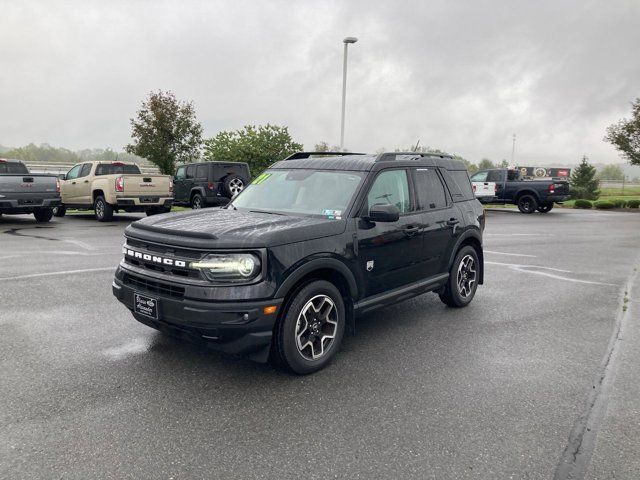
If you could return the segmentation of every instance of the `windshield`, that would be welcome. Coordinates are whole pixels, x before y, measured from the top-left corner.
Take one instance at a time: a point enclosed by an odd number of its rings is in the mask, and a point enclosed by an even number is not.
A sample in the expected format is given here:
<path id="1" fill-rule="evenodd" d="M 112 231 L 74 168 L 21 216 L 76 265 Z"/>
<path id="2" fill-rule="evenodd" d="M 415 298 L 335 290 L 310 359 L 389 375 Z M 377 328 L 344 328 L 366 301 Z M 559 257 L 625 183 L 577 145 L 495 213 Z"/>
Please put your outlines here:
<path id="1" fill-rule="evenodd" d="M 362 172 L 351 172 L 323 171 L 304 169 L 294 170 L 268 170 L 256 177 L 250 185 L 232 202 L 232 207 L 261 211 L 291 213 L 323 216 L 327 218 L 340 219 L 352 200 L 364 176 Z"/>

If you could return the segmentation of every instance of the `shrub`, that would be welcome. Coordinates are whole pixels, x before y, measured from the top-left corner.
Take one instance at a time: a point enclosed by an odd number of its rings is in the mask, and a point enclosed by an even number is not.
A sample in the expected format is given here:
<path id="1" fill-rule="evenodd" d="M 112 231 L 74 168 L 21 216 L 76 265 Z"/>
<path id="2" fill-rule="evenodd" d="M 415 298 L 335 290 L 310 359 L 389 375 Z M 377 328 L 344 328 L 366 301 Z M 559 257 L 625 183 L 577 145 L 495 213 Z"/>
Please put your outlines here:
<path id="1" fill-rule="evenodd" d="M 588 200 L 580 199 L 574 201 L 574 208 L 583 209 L 588 209 L 592 208 L 592 202 Z"/>
<path id="2" fill-rule="evenodd" d="M 615 206 L 617 208 L 625 208 L 627 205 L 627 201 L 623 199 L 617 199 L 612 202 Z"/>
<path id="3" fill-rule="evenodd" d="M 597 201 L 592 205 L 594 205 L 596 209 L 611 209 L 615 208 L 614 202 L 603 200 L 601 201 Z"/>
<path id="4" fill-rule="evenodd" d="M 640 200 L 631 199 L 633 200 L 627 200 L 627 207 L 636 209 L 640 207 Z"/>

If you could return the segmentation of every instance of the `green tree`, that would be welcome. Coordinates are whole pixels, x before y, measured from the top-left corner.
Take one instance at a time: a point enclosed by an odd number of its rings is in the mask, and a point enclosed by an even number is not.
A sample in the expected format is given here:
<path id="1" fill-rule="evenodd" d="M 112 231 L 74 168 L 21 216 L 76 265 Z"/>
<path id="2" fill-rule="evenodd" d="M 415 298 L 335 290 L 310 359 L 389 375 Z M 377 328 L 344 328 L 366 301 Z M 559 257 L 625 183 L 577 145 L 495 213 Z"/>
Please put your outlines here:
<path id="1" fill-rule="evenodd" d="M 214 161 L 218 160 L 248 162 L 254 177 L 274 162 L 283 159 L 295 152 L 303 150 L 303 145 L 294 141 L 291 136 L 287 127 L 268 124 L 257 126 L 249 125 L 240 130 L 219 132 L 215 137 L 205 140 L 204 145 L 204 156 L 207 160 Z"/>
<path id="2" fill-rule="evenodd" d="M 571 192 L 572 198 L 577 199 L 597 200 L 600 194 L 599 188 L 599 181 L 596 177 L 596 169 L 592 165 L 588 163 L 587 157 L 583 156 L 581 163 L 577 168 L 573 169 L 571 176 Z"/>
<path id="3" fill-rule="evenodd" d="M 621 154 L 625 158 L 633 165 L 640 165 L 640 98 L 637 98 L 632 104 L 632 115 L 630 119 L 624 119 L 608 127 L 604 140 L 612 144 Z"/>
<path id="4" fill-rule="evenodd" d="M 508 168 L 509 166 L 509 164 L 507 160 L 505 159 L 503 159 L 500 164 L 499 167 L 502 168 Z"/>
<path id="5" fill-rule="evenodd" d="M 497 167 L 493 163 L 490 159 L 484 158 L 479 162 L 478 167 L 478 169 L 480 170 L 493 169 Z"/>
<path id="6" fill-rule="evenodd" d="M 314 150 L 316 152 L 340 152 L 341 150 L 339 146 L 331 146 L 325 141 L 321 141 L 321 142 L 315 145 Z M 345 152 L 348 150 L 344 150 Z"/>
<path id="7" fill-rule="evenodd" d="M 606 165 L 598 174 L 597 177 L 601 180 L 611 180 L 622 181 L 624 178 L 624 172 L 620 166 L 615 164 Z"/>
<path id="8" fill-rule="evenodd" d="M 199 157 L 201 145 L 202 127 L 196 118 L 193 102 L 178 101 L 172 92 L 159 91 L 150 93 L 147 99 L 143 101 L 141 109 L 137 113 L 136 117 L 131 119 L 133 143 L 126 145 L 125 150 L 129 153 L 134 154 L 147 159 L 158 167 L 162 174 L 174 174 L 176 162 L 191 162 Z"/>

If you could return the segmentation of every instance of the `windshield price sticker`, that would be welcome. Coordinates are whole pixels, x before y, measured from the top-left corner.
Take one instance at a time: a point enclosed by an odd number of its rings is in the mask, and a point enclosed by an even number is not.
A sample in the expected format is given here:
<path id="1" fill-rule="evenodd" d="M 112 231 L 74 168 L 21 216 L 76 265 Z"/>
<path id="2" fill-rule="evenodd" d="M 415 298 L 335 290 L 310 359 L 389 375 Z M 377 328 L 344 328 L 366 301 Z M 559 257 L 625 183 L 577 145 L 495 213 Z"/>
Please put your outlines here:
<path id="1" fill-rule="evenodd" d="M 256 185 L 260 184 L 266 180 L 271 176 L 271 173 L 264 173 L 256 177 L 252 183 L 252 184 Z"/>
<path id="2" fill-rule="evenodd" d="M 341 218 L 341 210 L 334 210 L 327 209 L 323 210 L 322 215 L 327 216 L 327 218 L 332 219 L 336 219 L 340 220 Z"/>

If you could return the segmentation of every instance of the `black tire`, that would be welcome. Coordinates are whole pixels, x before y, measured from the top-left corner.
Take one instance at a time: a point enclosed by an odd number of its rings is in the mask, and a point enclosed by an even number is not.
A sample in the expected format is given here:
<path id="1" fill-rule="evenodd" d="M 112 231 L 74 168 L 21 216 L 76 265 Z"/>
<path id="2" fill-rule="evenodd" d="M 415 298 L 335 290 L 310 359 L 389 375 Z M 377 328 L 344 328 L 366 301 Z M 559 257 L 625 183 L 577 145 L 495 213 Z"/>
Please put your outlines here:
<path id="1" fill-rule="evenodd" d="M 103 222 L 111 221 L 113 218 L 113 207 L 107 203 L 103 196 L 99 196 L 95 199 L 94 206 L 94 210 L 95 216 L 98 221 Z"/>
<path id="2" fill-rule="evenodd" d="M 33 211 L 33 214 L 36 220 L 36 222 L 40 223 L 44 223 L 48 222 L 52 219 L 53 215 L 53 209 L 51 208 L 38 208 Z"/>
<path id="3" fill-rule="evenodd" d="M 152 216 L 157 214 L 158 213 L 158 208 L 156 207 L 149 207 L 151 208 L 147 208 L 145 211 L 146 216 Z"/>
<path id="4" fill-rule="evenodd" d="M 53 208 L 53 215 L 56 217 L 61 218 L 65 216 L 66 214 L 66 206 L 62 205 Z"/>
<path id="5" fill-rule="evenodd" d="M 199 193 L 195 193 L 191 198 L 190 205 L 192 209 L 200 209 L 204 207 L 204 202 L 203 197 Z"/>
<path id="6" fill-rule="evenodd" d="M 553 209 L 554 205 L 552 202 L 547 202 L 549 203 L 545 203 L 538 206 L 537 211 L 541 213 L 547 213 Z"/>
<path id="7" fill-rule="evenodd" d="M 223 179 L 223 192 L 228 198 L 232 199 L 244 189 L 247 185 L 247 180 L 240 176 L 236 175 L 229 175 Z"/>
<path id="8" fill-rule="evenodd" d="M 475 295 L 481 273 L 480 268 L 481 268 L 476 250 L 472 247 L 467 245 L 460 249 L 457 254 L 452 265 L 447 283 L 443 290 L 439 295 L 441 301 L 450 307 L 459 308 L 467 306 L 473 299 Z M 473 284 L 470 283 L 471 277 L 469 270 L 467 277 L 458 274 L 464 273 L 467 267 L 460 265 L 463 261 L 468 262 L 469 257 L 475 270 L 473 274 Z M 461 288 L 461 283 L 465 288 Z"/>
<path id="9" fill-rule="evenodd" d="M 538 207 L 538 202 L 534 196 L 525 194 L 518 198 L 517 206 L 521 213 L 530 214 L 535 212 Z"/>
<path id="10" fill-rule="evenodd" d="M 272 361 L 296 374 L 304 375 L 316 372 L 329 364 L 339 349 L 344 333 L 346 320 L 344 303 L 340 292 L 331 282 L 319 280 L 310 283 L 301 288 L 286 305 L 274 330 L 273 353 Z M 320 313 L 316 318 L 315 313 Z M 296 339 L 300 336 L 300 342 Z"/>

